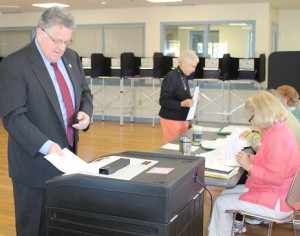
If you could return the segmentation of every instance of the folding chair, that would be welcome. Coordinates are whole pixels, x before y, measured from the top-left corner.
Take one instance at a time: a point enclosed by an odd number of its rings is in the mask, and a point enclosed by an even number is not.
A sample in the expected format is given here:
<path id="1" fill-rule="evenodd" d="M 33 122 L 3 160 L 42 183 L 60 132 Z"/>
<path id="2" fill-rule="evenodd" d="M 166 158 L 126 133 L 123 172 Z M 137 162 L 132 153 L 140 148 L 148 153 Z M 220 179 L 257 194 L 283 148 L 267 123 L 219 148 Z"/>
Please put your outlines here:
<path id="1" fill-rule="evenodd" d="M 237 214 L 239 214 L 243 215 L 243 223 L 244 225 L 245 216 L 247 216 L 259 218 L 268 221 L 269 223 L 268 231 L 267 236 L 271 236 L 272 235 L 272 231 L 273 223 L 292 223 L 293 229 L 293 235 L 296 236 L 296 231 L 295 224 L 299 224 L 300 220 L 296 220 L 296 216 L 300 214 L 300 170 L 299 168 L 294 178 L 287 196 L 286 199 L 287 204 L 293 209 L 293 213 L 286 218 L 284 219 L 278 219 L 264 216 L 247 212 L 248 211 L 244 211 L 232 209 L 225 211 L 228 213 L 233 213 L 233 219 L 235 219 Z M 237 235 L 234 232 L 234 222 L 233 220 L 232 231 L 232 235 Z"/>

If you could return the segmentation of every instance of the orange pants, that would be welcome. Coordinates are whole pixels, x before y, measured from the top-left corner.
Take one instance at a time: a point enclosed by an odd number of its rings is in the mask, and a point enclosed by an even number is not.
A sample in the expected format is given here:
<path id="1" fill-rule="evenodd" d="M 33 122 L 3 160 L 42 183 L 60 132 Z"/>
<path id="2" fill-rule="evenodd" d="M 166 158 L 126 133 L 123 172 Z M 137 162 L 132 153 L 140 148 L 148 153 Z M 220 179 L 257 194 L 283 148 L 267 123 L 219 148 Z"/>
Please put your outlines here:
<path id="1" fill-rule="evenodd" d="M 165 119 L 160 117 L 160 121 L 163 137 L 164 142 L 167 143 L 174 139 L 178 136 L 183 133 L 189 129 L 189 121 L 182 121 Z"/>

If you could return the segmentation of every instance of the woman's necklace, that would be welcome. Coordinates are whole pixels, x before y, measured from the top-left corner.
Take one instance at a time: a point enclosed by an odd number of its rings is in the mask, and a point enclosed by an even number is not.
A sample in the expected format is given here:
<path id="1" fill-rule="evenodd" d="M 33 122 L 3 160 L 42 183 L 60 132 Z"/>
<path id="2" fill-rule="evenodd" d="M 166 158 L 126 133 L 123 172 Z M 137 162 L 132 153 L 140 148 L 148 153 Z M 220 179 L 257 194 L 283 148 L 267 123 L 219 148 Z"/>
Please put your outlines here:
<path id="1" fill-rule="evenodd" d="M 179 74 L 184 87 L 185 92 L 187 89 L 187 87 L 184 79 L 181 73 L 177 67 L 177 70 Z"/>

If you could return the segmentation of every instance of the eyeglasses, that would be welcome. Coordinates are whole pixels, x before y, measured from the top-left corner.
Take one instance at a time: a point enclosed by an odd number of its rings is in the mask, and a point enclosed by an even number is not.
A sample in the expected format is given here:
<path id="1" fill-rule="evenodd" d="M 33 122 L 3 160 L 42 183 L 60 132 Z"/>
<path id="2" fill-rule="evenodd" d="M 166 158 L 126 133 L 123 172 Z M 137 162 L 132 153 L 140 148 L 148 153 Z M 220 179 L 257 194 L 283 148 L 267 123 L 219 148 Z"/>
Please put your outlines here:
<path id="1" fill-rule="evenodd" d="M 193 63 L 186 62 L 187 66 L 188 65 L 194 69 L 196 68 L 198 63 L 197 64 Z"/>
<path id="2" fill-rule="evenodd" d="M 252 122 L 252 121 L 254 117 L 254 115 L 252 115 L 248 121 L 248 122 Z"/>
<path id="3" fill-rule="evenodd" d="M 64 41 L 59 39 L 55 39 L 50 36 L 43 28 L 41 28 L 44 33 L 52 40 L 55 45 L 63 45 L 67 46 L 71 45 L 73 41 L 72 40 Z"/>

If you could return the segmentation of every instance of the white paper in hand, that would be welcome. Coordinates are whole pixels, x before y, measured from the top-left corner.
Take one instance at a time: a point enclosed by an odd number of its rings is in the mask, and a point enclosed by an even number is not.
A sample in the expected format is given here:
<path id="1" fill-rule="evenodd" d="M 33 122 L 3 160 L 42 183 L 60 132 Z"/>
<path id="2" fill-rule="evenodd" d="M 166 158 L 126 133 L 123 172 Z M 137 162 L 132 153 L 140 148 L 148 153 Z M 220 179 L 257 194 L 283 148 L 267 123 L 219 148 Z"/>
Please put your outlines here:
<path id="1" fill-rule="evenodd" d="M 85 169 L 88 169 L 88 164 L 69 150 L 65 148 L 66 149 L 63 149 L 64 156 L 60 156 L 59 154 L 55 153 L 50 154 L 45 156 L 46 159 L 51 163 L 58 169 L 62 172 L 68 174 L 77 173 Z"/>
<path id="2" fill-rule="evenodd" d="M 199 90 L 199 86 L 197 86 L 197 88 L 196 86 L 194 90 L 193 101 L 193 105 L 194 106 L 190 107 L 188 115 L 186 119 L 187 120 L 193 120 L 194 118 L 195 113 L 196 111 L 198 99 Z"/>

